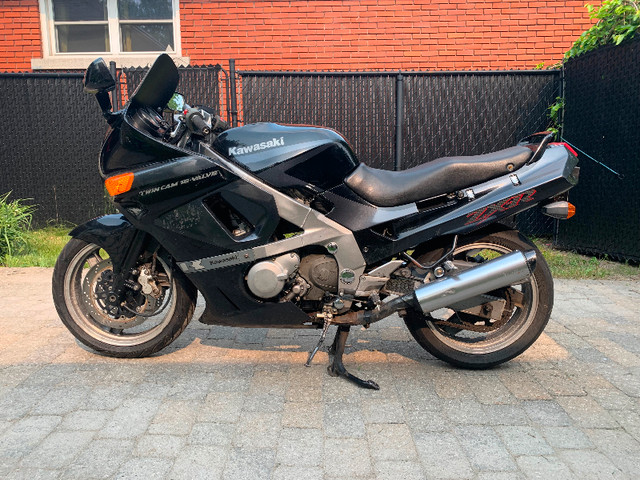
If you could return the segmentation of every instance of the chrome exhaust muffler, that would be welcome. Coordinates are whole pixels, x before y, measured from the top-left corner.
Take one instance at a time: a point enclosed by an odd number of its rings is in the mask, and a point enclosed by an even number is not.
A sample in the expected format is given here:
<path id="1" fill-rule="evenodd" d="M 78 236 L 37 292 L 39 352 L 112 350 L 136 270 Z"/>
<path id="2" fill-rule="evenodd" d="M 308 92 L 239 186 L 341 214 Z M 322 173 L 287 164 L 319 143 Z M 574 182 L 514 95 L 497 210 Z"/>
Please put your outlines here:
<path id="1" fill-rule="evenodd" d="M 531 250 L 526 252 L 515 251 L 455 274 L 424 285 L 413 292 L 414 301 L 425 314 L 438 309 L 454 305 L 473 297 L 526 280 L 535 270 L 536 255 L 535 251 Z"/>
<path id="2" fill-rule="evenodd" d="M 536 258 L 536 252 L 532 250 L 526 252 L 514 251 L 447 277 L 436 280 L 420 287 L 411 293 L 384 303 L 377 309 L 334 317 L 335 324 L 366 325 L 381 320 L 394 313 L 409 308 L 419 309 L 424 313 L 429 313 L 439 309 L 456 305 L 480 295 L 524 281 L 532 275 L 535 268 Z"/>

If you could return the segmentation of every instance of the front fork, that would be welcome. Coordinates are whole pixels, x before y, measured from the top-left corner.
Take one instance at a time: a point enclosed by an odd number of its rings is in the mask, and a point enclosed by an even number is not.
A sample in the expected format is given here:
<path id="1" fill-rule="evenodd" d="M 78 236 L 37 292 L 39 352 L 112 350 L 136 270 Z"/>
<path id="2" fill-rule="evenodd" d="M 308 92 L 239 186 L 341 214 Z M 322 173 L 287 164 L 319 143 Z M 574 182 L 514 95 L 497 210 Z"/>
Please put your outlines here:
<path id="1" fill-rule="evenodd" d="M 122 257 L 121 261 L 117 262 L 112 258 L 113 278 L 113 294 L 109 296 L 109 302 L 111 307 L 119 307 L 125 301 L 126 287 L 126 282 L 131 279 L 132 273 L 141 255 L 145 251 L 149 238 L 149 234 L 141 230 L 136 230 L 132 240 Z"/>

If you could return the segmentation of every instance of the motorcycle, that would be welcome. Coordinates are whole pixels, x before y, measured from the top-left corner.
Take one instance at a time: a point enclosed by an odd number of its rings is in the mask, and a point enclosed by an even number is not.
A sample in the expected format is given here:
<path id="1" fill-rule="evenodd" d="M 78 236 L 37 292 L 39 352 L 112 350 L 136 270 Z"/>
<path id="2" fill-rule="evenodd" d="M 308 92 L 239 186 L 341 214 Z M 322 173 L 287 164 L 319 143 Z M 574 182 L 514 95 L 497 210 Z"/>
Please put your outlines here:
<path id="1" fill-rule="evenodd" d="M 434 356 L 456 366 L 474 369 L 490 368 L 520 355 L 538 338 L 550 318 L 553 302 L 553 282 L 549 267 L 535 245 L 514 228 L 513 215 L 536 206 L 553 218 L 569 218 L 576 209 L 566 200 L 566 192 L 578 183 L 577 154 L 566 144 L 554 143 L 549 132 L 536 133 L 512 147 L 485 155 L 440 158 L 404 171 L 378 170 L 359 162 L 344 137 L 328 128 L 258 123 L 230 129 L 209 107 L 189 106 L 177 91 L 179 72 L 168 54 L 160 55 L 122 110 L 113 113 L 109 93 L 116 84 L 102 58 L 89 65 L 84 78 L 84 90 L 95 94 L 108 125 L 99 160 L 99 172 L 119 214 L 101 216 L 73 229 L 53 272 L 53 298 L 61 320 L 77 339 L 97 353 L 117 357 L 144 357 L 162 350 L 179 336 L 192 318 L 198 291 L 207 304 L 199 321 L 205 324 L 268 328 L 311 328 L 321 330 L 318 344 L 309 354 L 307 366 L 322 346 L 330 326 L 338 327 L 330 351 L 329 375 L 342 377 L 366 388 L 379 389 L 374 381 L 361 379 L 347 372 L 342 359 L 351 326 L 367 326 L 398 313 L 419 345 Z"/>

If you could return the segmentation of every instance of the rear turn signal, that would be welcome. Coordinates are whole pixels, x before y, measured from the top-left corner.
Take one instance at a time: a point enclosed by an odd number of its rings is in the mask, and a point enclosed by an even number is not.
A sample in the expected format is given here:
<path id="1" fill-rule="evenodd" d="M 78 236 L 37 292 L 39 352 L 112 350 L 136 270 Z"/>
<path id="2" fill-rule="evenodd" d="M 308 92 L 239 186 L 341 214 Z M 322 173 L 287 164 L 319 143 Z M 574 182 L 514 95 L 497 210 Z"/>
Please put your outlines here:
<path id="1" fill-rule="evenodd" d="M 105 186 L 108 192 L 111 196 L 115 196 L 126 192 L 130 190 L 132 186 L 134 175 L 131 171 L 127 173 L 121 174 L 107 178 L 105 181 Z"/>
<path id="2" fill-rule="evenodd" d="M 566 201 L 558 201 L 546 205 L 542 207 L 542 211 L 544 214 L 554 218 L 561 219 L 569 219 L 575 215 L 576 209 L 574 205 Z"/>

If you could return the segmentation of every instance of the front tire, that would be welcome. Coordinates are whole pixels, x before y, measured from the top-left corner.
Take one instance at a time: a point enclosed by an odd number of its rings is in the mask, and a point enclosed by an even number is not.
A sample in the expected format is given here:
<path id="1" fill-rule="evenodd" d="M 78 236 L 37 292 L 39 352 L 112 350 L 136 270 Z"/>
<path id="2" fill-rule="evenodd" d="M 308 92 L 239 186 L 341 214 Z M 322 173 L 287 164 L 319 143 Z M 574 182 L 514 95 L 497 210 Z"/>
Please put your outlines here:
<path id="1" fill-rule="evenodd" d="M 469 314 L 448 309 L 442 309 L 427 315 L 414 310 L 407 311 L 405 322 L 412 335 L 423 348 L 436 357 L 456 366 L 473 369 L 486 369 L 507 361 L 519 355 L 535 342 L 544 329 L 550 317 L 553 304 L 553 279 L 549 268 L 543 256 L 533 243 L 515 231 L 502 231 L 489 234 L 473 236 L 463 238 L 453 254 L 455 260 L 472 259 L 475 263 L 514 251 L 536 250 L 537 259 L 536 267 L 532 276 L 522 283 L 502 290 L 508 306 L 511 297 L 516 297 L 518 306 L 514 304 L 512 313 L 494 329 L 489 321 Z M 424 264 L 437 259 L 440 251 L 419 256 L 418 260 Z M 485 333 L 465 330 L 464 325 L 472 329 L 476 325 L 484 325 L 489 327 Z"/>
<path id="2" fill-rule="evenodd" d="M 104 251 L 97 245 L 72 238 L 63 249 L 54 268 L 52 286 L 54 304 L 63 323 L 80 342 L 98 353 L 109 356 L 127 358 L 149 356 L 164 348 L 177 338 L 191 320 L 195 306 L 197 291 L 181 272 L 157 257 L 158 268 L 167 275 L 168 281 L 159 300 L 155 309 L 145 302 L 138 315 L 133 312 L 125 316 L 114 317 L 105 311 L 97 295 L 108 281 L 111 263 Z"/>

